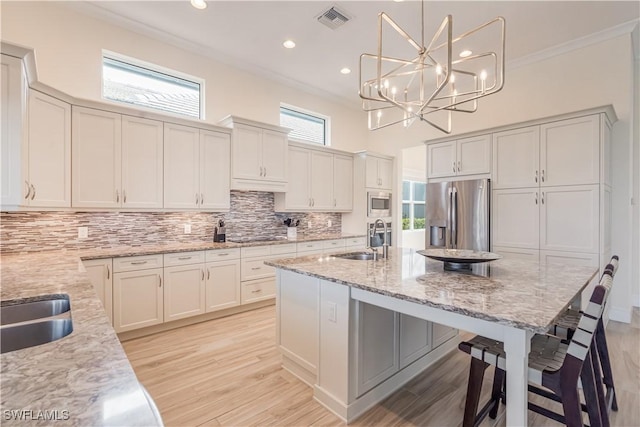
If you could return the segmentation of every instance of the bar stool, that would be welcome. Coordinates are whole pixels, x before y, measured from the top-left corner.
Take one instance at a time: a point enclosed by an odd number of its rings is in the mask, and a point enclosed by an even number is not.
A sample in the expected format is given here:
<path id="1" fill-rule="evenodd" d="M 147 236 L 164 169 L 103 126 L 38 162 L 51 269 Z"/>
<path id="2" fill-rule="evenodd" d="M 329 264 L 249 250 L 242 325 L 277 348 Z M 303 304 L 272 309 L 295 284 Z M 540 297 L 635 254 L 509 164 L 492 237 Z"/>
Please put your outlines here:
<path id="1" fill-rule="evenodd" d="M 555 336 L 537 334 L 532 338 L 528 372 L 529 391 L 562 403 L 564 415 L 552 411 L 529 402 L 528 406 L 530 410 L 570 426 L 582 426 L 582 410 L 588 412 L 591 427 L 609 427 L 609 422 L 604 402 L 602 379 L 597 361 L 594 336 L 596 328 L 604 309 L 604 303 L 611 287 L 612 279 L 611 274 L 603 274 L 599 284 L 595 288 L 586 310 L 581 314 L 576 331 L 568 343 Z M 464 416 L 463 427 L 478 426 L 488 414 L 495 419 L 500 399 L 504 397 L 504 385 L 506 362 L 503 343 L 479 335 L 470 340 L 459 344 L 459 349 L 472 355 Z M 489 365 L 495 366 L 496 372 L 491 397 L 478 414 L 479 400 L 484 372 Z M 581 382 L 587 405 L 581 405 L 578 388 Z"/>
<path id="2" fill-rule="evenodd" d="M 607 389 L 606 396 L 606 405 L 608 413 L 611 410 L 618 411 L 618 407 L 607 343 L 604 324 L 601 318 L 595 332 L 596 336 L 595 338 L 598 357 L 603 376 L 603 382 Z M 555 324 L 550 328 L 549 333 L 567 341 L 571 339 L 577 327 L 581 312 L 575 309 L 567 309 L 557 320 Z M 619 260 L 619 256 L 613 255 L 609 263 L 605 268 L 603 275 L 608 272 L 614 278 L 618 268 Z"/>

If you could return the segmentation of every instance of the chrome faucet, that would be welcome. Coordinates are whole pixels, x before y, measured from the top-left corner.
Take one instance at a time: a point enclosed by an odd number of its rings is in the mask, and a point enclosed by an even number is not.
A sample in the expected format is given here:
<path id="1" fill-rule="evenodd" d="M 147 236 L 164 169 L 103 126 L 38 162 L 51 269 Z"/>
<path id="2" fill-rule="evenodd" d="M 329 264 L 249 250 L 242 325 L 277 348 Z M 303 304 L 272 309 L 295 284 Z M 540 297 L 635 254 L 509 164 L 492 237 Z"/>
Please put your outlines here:
<path id="1" fill-rule="evenodd" d="M 383 224 L 383 231 L 384 235 L 382 248 L 383 248 L 382 256 L 383 260 L 388 258 L 388 244 L 387 240 L 388 232 L 387 225 L 381 218 L 375 219 L 375 221 L 370 231 L 370 240 L 373 238 L 379 222 Z M 377 254 L 377 248 L 371 247 L 375 254 Z M 376 257 L 376 255 L 373 256 Z"/>

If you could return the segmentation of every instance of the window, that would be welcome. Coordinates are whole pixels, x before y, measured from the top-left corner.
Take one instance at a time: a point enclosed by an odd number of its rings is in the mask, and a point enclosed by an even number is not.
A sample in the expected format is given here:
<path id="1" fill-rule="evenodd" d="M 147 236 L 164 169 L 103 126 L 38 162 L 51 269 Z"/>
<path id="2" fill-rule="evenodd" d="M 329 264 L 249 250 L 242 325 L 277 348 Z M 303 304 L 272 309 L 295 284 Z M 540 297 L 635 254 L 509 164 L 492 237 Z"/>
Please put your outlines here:
<path id="1" fill-rule="evenodd" d="M 426 186 L 424 182 L 409 181 L 405 180 L 403 184 L 402 227 L 403 230 L 417 230 L 425 228 L 425 208 Z"/>
<path id="2" fill-rule="evenodd" d="M 204 80 L 151 64 L 110 52 L 103 52 L 103 84 L 102 93 L 104 99 L 145 107 L 156 110 L 203 119 Z"/>
<path id="3" fill-rule="evenodd" d="M 290 140 L 310 143 L 322 145 L 329 145 L 329 136 L 330 118 L 319 114 L 303 110 L 299 108 L 286 105 L 281 105 L 280 110 L 280 125 L 292 129 L 288 136 Z"/>

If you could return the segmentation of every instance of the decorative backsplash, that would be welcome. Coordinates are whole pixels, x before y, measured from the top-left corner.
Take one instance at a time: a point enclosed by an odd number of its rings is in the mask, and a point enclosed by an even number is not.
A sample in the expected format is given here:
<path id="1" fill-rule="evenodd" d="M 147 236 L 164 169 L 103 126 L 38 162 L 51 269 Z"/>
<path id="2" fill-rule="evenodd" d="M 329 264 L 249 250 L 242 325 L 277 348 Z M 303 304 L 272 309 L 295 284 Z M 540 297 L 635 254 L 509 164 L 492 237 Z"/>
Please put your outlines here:
<path id="1" fill-rule="evenodd" d="M 274 213 L 274 193 L 231 191 L 231 211 L 222 213 L 179 212 L 1 212 L 0 217 L 0 252 L 8 253 L 63 249 L 105 248 L 125 245 L 132 246 L 166 242 L 212 242 L 215 224 L 222 218 L 226 223 L 227 241 L 246 237 L 265 239 L 286 236 L 287 228 L 282 222 L 289 217 L 301 221 L 297 232 L 309 236 L 341 232 L 341 213 Z M 89 238 L 79 240 L 77 227 L 88 226 Z M 184 234 L 184 224 L 191 224 L 191 234 Z M 310 220 L 313 224 L 312 228 L 306 227 Z M 331 227 L 327 226 L 329 219 L 332 223 Z"/>

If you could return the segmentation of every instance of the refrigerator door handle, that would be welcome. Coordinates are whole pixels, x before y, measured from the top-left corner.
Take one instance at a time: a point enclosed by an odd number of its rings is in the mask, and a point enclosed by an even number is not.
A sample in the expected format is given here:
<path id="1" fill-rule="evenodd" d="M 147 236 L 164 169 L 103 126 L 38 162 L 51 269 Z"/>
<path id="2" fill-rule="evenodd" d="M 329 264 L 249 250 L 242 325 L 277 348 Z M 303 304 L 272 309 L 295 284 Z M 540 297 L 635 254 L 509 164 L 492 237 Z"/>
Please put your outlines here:
<path id="1" fill-rule="evenodd" d="M 449 239 L 445 235 L 445 248 L 449 248 L 452 247 L 452 241 L 453 237 L 452 230 L 452 208 L 453 190 L 450 186 L 448 189 L 447 213 L 447 226 L 446 228 Z"/>
<path id="2" fill-rule="evenodd" d="M 457 249 L 457 229 L 458 213 L 457 188 L 453 187 L 452 190 L 451 226 L 451 232 L 452 248 Z"/>

